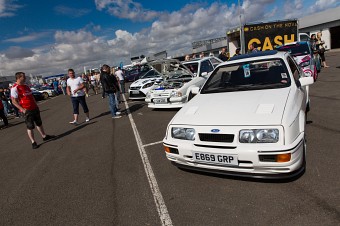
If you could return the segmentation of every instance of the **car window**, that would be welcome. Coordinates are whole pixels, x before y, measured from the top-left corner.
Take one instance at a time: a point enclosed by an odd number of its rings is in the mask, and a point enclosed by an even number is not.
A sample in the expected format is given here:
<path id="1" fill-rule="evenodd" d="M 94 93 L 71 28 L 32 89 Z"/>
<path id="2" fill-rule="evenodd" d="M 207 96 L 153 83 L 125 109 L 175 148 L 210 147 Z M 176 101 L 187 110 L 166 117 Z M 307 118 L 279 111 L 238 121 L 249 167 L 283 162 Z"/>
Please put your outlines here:
<path id="1" fill-rule="evenodd" d="M 291 82 L 289 74 L 286 65 L 282 59 L 272 59 L 268 60 L 251 61 L 239 63 L 228 65 L 221 66 L 217 68 L 209 78 L 202 89 L 201 93 L 229 92 L 238 91 L 254 90 L 267 89 L 273 89 L 280 88 L 289 87 Z"/>
<path id="2" fill-rule="evenodd" d="M 311 54 L 311 50 L 306 42 L 302 44 L 298 43 L 297 44 L 287 45 L 278 47 L 277 49 L 281 51 L 286 51 L 290 53 L 291 55 L 296 56 L 306 55 Z"/>
<path id="3" fill-rule="evenodd" d="M 200 74 L 202 74 L 204 72 L 208 72 L 208 73 L 212 71 L 213 71 L 214 67 L 212 65 L 209 60 L 204 60 L 206 61 L 201 62 L 201 67 Z"/>
<path id="4" fill-rule="evenodd" d="M 198 64 L 199 66 L 198 62 L 195 62 L 191 63 L 185 63 L 184 65 L 194 74 L 196 73 L 197 75 L 198 69 Z"/>
<path id="5" fill-rule="evenodd" d="M 210 60 L 214 68 L 219 64 L 221 63 L 221 62 L 214 58 L 210 58 Z"/>
<path id="6" fill-rule="evenodd" d="M 300 77 L 300 72 L 298 67 L 295 62 L 295 60 L 294 60 L 290 57 L 288 57 L 288 63 L 293 75 L 295 81 L 298 81 Z"/>

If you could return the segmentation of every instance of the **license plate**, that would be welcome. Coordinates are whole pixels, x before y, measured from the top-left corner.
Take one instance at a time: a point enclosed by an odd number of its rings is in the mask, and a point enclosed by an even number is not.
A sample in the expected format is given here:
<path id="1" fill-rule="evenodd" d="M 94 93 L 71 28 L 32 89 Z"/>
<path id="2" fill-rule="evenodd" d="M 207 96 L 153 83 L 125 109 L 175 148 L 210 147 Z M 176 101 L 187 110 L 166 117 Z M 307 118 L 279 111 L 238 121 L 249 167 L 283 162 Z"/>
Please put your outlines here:
<path id="1" fill-rule="evenodd" d="M 162 98 L 158 99 L 153 99 L 153 102 L 156 104 L 160 104 L 167 103 L 167 99 L 165 98 Z"/>
<path id="2" fill-rule="evenodd" d="M 238 165 L 238 157 L 237 155 L 225 154 L 207 153 L 197 152 L 193 152 L 193 159 L 198 162 L 209 163 L 207 164 L 226 165 Z"/>
<path id="3" fill-rule="evenodd" d="M 132 90 L 131 93 L 134 94 L 139 94 L 139 91 L 137 90 Z"/>

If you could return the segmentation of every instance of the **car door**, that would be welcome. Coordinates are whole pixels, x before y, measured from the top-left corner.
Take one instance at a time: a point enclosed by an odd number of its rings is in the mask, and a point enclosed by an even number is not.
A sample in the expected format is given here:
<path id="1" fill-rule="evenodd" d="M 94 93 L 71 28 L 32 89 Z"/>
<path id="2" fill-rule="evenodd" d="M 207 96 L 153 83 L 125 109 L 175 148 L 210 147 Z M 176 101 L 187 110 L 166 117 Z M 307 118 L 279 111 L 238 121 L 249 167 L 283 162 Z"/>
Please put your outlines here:
<path id="1" fill-rule="evenodd" d="M 306 108 L 307 103 L 309 100 L 308 96 L 309 94 L 309 86 L 304 87 L 300 87 L 298 86 L 300 77 L 304 76 L 303 72 L 300 69 L 297 65 L 295 60 L 290 56 L 288 56 L 287 60 L 295 82 L 292 82 L 292 86 L 296 86 L 292 90 L 292 95 L 294 95 L 294 99 L 295 103 L 293 110 L 294 113 L 298 113 L 301 109 L 302 108 Z"/>

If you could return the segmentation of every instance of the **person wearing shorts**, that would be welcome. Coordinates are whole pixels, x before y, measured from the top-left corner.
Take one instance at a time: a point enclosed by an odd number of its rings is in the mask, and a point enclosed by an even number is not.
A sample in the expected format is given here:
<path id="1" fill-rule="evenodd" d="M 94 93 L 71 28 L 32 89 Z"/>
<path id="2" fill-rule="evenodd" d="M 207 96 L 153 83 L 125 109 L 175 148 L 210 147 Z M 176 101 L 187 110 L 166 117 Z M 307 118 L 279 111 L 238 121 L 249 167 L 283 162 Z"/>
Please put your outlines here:
<path id="1" fill-rule="evenodd" d="M 88 122 L 90 121 L 89 116 L 89 111 L 88 107 L 86 103 L 85 96 L 84 87 L 85 87 L 83 79 L 80 77 L 75 78 L 75 73 L 73 69 L 69 69 L 68 71 L 68 75 L 69 77 L 67 81 L 67 92 L 70 97 L 71 95 L 71 100 L 73 108 L 73 110 L 74 120 L 69 123 L 72 124 L 77 125 L 78 123 L 79 109 L 79 104 L 82 106 L 83 110 L 86 115 L 86 120 L 84 121 Z"/>
<path id="2" fill-rule="evenodd" d="M 37 127 L 37 129 L 41 135 L 44 141 L 50 140 L 56 136 L 46 134 L 43 127 L 39 109 L 31 90 L 25 83 L 26 81 L 26 77 L 24 72 L 18 72 L 15 74 L 16 82 L 13 86 L 11 90 L 11 95 L 12 103 L 22 112 L 23 112 L 27 129 L 28 136 L 32 143 L 32 148 L 35 149 L 39 147 L 35 140 L 34 133 L 34 128 Z"/>

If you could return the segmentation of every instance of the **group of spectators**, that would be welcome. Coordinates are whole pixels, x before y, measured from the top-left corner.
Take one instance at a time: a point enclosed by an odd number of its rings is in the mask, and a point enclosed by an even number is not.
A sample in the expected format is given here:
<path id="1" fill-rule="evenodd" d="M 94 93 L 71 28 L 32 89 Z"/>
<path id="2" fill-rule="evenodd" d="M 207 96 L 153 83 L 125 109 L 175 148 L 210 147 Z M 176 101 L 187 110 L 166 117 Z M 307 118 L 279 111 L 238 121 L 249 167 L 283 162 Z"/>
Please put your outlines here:
<path id="1" fill-rule="evenodd" d="M 63 78 L 53 85 L 54 87 L 67 85 L 65 87 L 65 93 L 70 96 L 73 109 L 73 119 L 69 124 L 78 125 L 79 105 L 81 105 L 86 116 L 85 122 L 89 122 L 90 118 L 89 109 L 86 102 L 86 94 L 88 94 L 88 90 L 87 86 L 93 84 L 97 87 L 102 86 L 102 98 L 108 97 L 109 107 L 112 118 L 116 119 L 121 117 L 119 109 L 120 95 L 125 92 L 125 88 L 123 72 L 119 67 L 117 71 L 105 64 L 101 68 L 95 83 L 91 83 L 91 76 L 88 80 L 84 75 L 78 77 L 77 78 L 73 69 L 68 69 L 68 78 Z M 43 126 L 39 108 L 35 100 L 31 89 L 26 83 L 26 76 L 24 72 L 17 72 L 15 76 L 16 78 L 16 82 L 11 89 L 0 89 L 0 117 L 4 124 L 2 128 L 6 128 L 9 125 L 7 115 L 9 111 L 8 103 L 19 112 L 20 111 L 24 118 L 27 129 L 28 136 L 32 144 L 32 148 L 35 149 L 39 147 L 34 136 L 34 130 L 36 127 L 45 142 L 46 141 L 55 138 L 55 136 L 46 134 Z"/>

